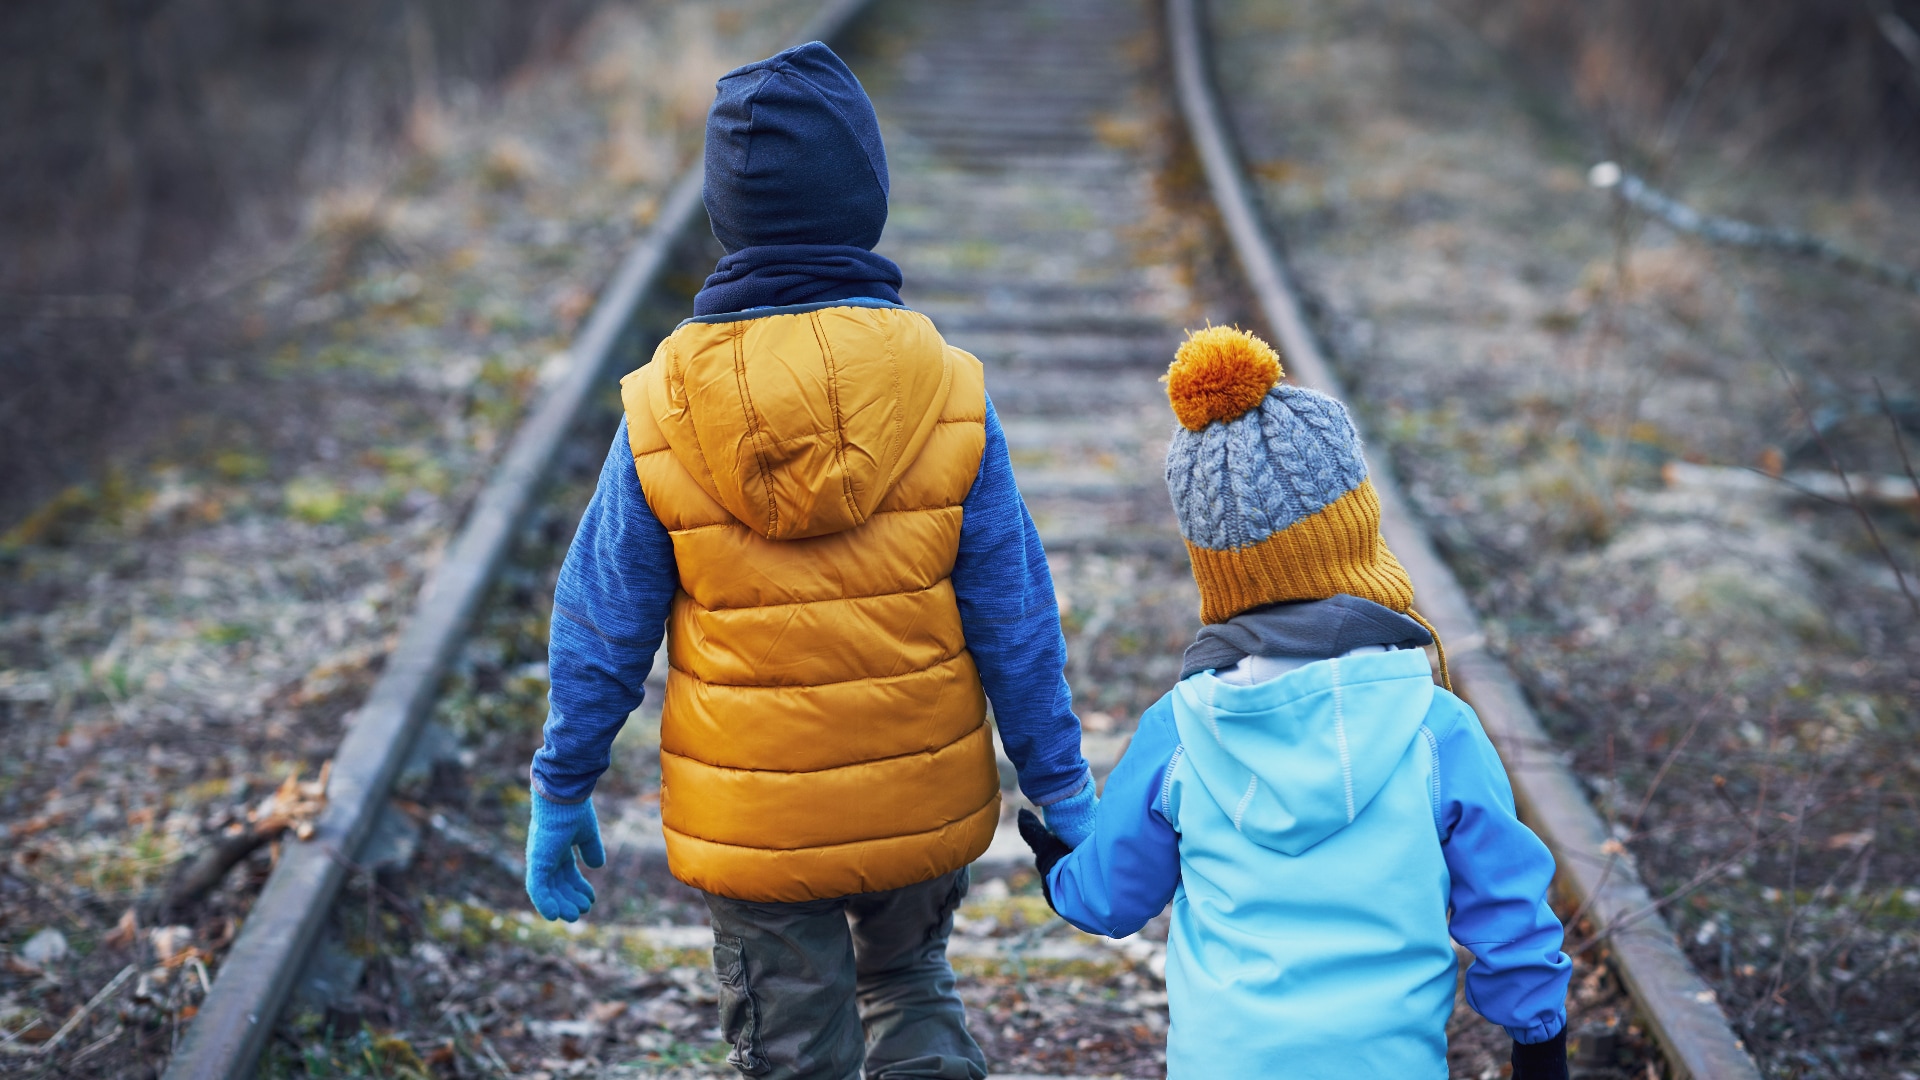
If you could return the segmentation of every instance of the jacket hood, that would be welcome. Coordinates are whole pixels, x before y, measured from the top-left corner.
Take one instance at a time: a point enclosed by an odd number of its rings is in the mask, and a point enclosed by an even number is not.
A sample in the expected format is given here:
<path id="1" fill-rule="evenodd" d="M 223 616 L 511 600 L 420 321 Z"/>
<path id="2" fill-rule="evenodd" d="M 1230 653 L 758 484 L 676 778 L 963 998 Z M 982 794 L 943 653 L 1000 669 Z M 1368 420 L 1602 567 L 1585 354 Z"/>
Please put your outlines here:
<path id="1" fill-rule="evenodd" d="M 1174 690 L 1174 709 L 1185 752 L 1208 794 L 1227 812 L 1237 829 L 1256 843 L 1289 855 L 1299 855 L 1351 823 L 1373 800 L 1399 764 L 1426 717 L 1435 689 L 1426 653 L 1416 649 L 1319 661 L 1252 686 L 1234 686 L 1205 671 L 1183 680 Z"/>
<path id="2" fill-rule="evenodd" d="M 953 356 L 929 319 L 914 311 L 892 307 L 837 306 L 727 321 L 683 323 L 663 344 L 654 362 L 664 364 L 665 400 L 650 403 L 670 447 L 702 489 L 739 521 L 769 540 L 798 539 L 840 532 L 863 524 L 922 451 L 944 408 L 953 383 Z"/>

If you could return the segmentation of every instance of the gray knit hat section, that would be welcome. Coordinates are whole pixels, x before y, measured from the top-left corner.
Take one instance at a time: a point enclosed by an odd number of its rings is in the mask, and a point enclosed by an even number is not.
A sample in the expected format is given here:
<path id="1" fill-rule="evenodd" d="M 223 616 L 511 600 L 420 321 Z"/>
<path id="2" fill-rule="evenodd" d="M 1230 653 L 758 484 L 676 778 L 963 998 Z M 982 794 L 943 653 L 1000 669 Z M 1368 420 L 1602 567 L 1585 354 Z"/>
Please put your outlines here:
<path id="1" fill-rule="evenodd" d="M 1212 550 L 1231 550 L 1255 544 L 1321 510 L 1358 486 L 1367 476 L 1359 438 L 1345 408 L 1337 401 L 1311 390 L 1283 384 L 1270 389 L 1260 407 L 1230 421 L 1212 423 L 1199 432 L 1177 428 L 1167 455 L 1166 474 L 1169 490 L 1183 536 L 1197 546 Z"/>

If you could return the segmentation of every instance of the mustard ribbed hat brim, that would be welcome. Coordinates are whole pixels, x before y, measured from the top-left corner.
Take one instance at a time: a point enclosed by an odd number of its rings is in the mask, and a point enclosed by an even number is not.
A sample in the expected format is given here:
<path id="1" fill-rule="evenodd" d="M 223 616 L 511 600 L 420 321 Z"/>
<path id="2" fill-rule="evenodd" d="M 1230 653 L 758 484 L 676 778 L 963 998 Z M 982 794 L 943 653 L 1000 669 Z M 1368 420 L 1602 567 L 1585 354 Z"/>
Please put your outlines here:
<path id="1" fill-rule="evenodd" d="M 1202 598 L 1202 623 L 1220 623 L 1243 611 L 1266 604 L 1327 598 L 1342 593 L 1368 599 L 1404 614 L 1412 604 L 1413 590 L 1410 577 L 1379 536 L 1380 504 L 1370 481 L 1364 481 L 1323 509 L 1256 543 L 1232 550 L 1212 550 L 1187 543 L 1193 572 Z"/>

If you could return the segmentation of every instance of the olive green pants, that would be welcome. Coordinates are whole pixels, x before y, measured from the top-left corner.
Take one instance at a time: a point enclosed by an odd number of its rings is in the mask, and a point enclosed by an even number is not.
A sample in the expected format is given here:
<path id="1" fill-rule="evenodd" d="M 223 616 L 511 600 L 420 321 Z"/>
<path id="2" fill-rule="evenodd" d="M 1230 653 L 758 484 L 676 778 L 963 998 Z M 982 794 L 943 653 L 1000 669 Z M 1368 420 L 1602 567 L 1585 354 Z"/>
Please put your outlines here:
<path id="1" fill-rule="evenodd" d="M 946 951 L 955 913 L 969 886 L 965 868 L 928 882 L 890 891 L 795 903 L 754 903 L 706 894 L 715 938 L 714 964 L 721 988 L 721 1027 L 733 1048 L 727 1060 L 742 1074 L 762 1080 L 856 1080 L 863 1075 L 874 1080 L 986 1080 L 985 1056 L 969 1033 Z"/>

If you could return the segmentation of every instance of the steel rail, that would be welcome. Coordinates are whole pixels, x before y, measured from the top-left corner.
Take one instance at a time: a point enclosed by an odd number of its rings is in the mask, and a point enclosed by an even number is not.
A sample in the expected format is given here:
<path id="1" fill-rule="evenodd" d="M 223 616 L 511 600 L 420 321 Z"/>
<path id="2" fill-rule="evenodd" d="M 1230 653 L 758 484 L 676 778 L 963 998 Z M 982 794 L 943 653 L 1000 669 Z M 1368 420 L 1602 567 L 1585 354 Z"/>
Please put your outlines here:
<path id="1" fill-rule="evenodd" d="M 452 653 L 463 638 L 541 482 L 586 403 L 607 387 L 605 369 L 640 302 L 659 280 L 676 241 L 700 217 L 702 166 L 697 160 L 672 184 L 654 227 L 629 250 L 569 349 L 569 367 L 519 427 L 444 558 L 423 587 L 397 645 L 334 755 L 325 804 L 311 840 L 289 841 L 164 1075 L 165 1080 L 225 1080 L 252 1075 L 294 983 L 424 721 Z M 845 28 L 869 0 L 827 0 L 793 42 L 833 39 Z"/>
<path id="2" fill-rule="evenodd" d="M 1432 546 L 1391 474 L 1378 468 L 1369 469 L 1382 506 L 1382 533 L 1415 582 L 1421 612 L 1433 622 L 1447 644 L 1453 682 L 1475 709 L 1506 764 L 1522 815 L 1555 853 L 1561 885 L 1609 937 L 1612 964 L 1675 1068 L 1695 1080 L 1759 1080 L 1758 1070 L 1716 1003 L 1715 996 L 1692 968 L 1650 894 L 1559 757 L 1508 666 L 1489 651 L 1466 592 Z M 1278 338 L 1286 365 L 1295 381 L 1341 397 L 1341 385 L 1305 317 L 1289 275 L 1258 212 L 1209 73 L 1200 0 L 1167 0 L 1168 34 L 1180 107 L 1222 221 L 1264 319 Z"/>

